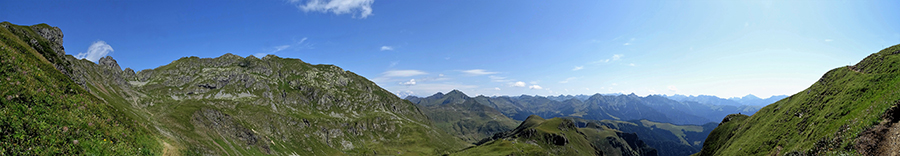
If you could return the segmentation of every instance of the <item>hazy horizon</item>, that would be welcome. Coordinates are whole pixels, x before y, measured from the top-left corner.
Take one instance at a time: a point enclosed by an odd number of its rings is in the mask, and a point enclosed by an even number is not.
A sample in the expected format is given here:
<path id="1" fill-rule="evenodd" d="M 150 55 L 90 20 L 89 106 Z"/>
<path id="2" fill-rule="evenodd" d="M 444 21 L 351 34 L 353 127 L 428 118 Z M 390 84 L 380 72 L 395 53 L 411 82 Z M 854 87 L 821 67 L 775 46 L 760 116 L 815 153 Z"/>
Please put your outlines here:
<path id="1" fill-rule="evenodd" d="M 653 94 L 712 95 L 724 98 L 741 97 L 750 94 L 763 98 L 775 95 L 792 95 L 808 87 L 829 70 L 855 63 L 872 53 L 900 42 L 900 3 L 889 1 L 840 2 L 834 1 L 691 1 L 685 2 L 575 1 L 550 2 L 540 1 L 397 1 L 370 0 L 348 1 L 276 1 L 180 2 L 116 1 L 4 1 L 0 6 L 17 6 L 0 8 L 0 19 L 22 25 L 45 23 L 63 29 L 67 54 L 92 60 L 108 55 L 114 57 L 122 67 L 137 70 L 155 68 L 187 56 L 216 57 L 229 53 L 246 57 L 272 54 L 280 57 L 297 58 L 312 64 L 333 64 L 363 76 L 396 94 L 424 97 L 457 89 L 469 95 L 503 96 L 536 95 L 544 96 L 621 93 L 645 96 Z"/>

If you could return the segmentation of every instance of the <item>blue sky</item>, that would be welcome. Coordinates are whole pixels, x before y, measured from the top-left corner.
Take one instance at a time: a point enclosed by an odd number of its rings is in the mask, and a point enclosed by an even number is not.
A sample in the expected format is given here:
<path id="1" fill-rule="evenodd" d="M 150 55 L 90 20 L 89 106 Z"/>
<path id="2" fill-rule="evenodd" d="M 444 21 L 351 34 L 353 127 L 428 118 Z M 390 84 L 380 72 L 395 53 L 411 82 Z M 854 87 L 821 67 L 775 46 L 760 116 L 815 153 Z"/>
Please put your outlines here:
<path id="1" fill-rule="evenodd" d="M 186 56 L 215 57 L 228 53 L 244 56 L 273 54 L 282 57 L 298 58 L 312 64 L 333 64 L 366 77 L 394 93 L 423 96 L 458 89 L 470 95 L 546 95 L 611 93 L 712 95 L 730 97 L 752 94 L 762 97 L 795 93 L 809 86 L 828 70 L 857 62 L 869 54 L 900 42 L 900 3 L 893 1 L 535 1 L 492 0 L 486 1 L 293 0 L 289 1 L 35 1 L 0 0 L 0 20 L 22 25 L 45 23 L 61 28 L 65 34 L 64 45 L 68 54 L 93 59 L 108 55 L 113 56 L 121 66 L 138 70 L 154 68 Z"/>

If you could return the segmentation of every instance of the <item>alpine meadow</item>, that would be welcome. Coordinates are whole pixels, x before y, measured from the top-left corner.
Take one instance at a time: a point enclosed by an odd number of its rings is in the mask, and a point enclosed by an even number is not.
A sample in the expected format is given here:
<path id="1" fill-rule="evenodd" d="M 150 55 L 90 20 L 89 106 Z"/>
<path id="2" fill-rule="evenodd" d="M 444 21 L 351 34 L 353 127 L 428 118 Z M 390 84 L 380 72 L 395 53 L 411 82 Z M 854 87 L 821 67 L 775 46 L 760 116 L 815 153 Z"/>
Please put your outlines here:
<path id="1" fill-rule="evenodd" d="M 297 0 L 241 1 L 42 1 L 0 0 L 0 155 L 283 155 L 287 156 L 314 155 L 574 156 L 656 156 L 833 155 L 900 156 L 900 19 L 900 3 L 893 1 L 779 1 L 757 0 L 717 1 L 469 1 Z"/>

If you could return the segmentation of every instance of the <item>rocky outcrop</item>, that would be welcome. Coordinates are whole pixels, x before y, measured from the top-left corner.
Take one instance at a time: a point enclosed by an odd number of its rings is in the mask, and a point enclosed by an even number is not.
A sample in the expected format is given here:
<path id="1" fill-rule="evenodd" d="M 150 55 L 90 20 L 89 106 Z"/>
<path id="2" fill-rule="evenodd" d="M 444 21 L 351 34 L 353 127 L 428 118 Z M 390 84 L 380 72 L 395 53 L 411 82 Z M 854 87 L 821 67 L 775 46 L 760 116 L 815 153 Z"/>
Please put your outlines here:
<path id="1" fill-rule="evenodd" d="M 245 155 L 259 152 L 276 155 L 325 155 L 383 153 L 397 153 L 417 155 L 435 155 L 464 148 L 465 143 L 436 128 L 415 105 L 398 97 L 361 76 L 333 65 L 312 65 L 297 59 L 282 58 L 272 55 L 261 58 L 251 57 L 246 58 L 231 54 L 226 54 L 216 58 L 185 57 L 158 68 L 135 71 L 129 68 L 122 69 L 116 60 L 109 56 L 102 58 L 96 63 L 66 55 L 62 47 L 62 34 L 59 29 L 44 24 L 28 27 L 16 26 L 3 21 L 0 26 L 18 34 L 21 40 L 33 47 L 59 70 L 95 97 L 125 112 L 141 121 L 150 121 L 142 124 L 177 143 L 182 152 L 212 155 Z"/>
<path id="2" fill-rule="evenodd" d="M 203 108 L 192 115 L 191 120 L 193 125 L 213 130 L 221 136 L 237 140 L 243 143 L 244 146 L 249 146 L 258 147 L 263 152 L 269 154 L 271 151 L 267 139 L 261 137 L 253 131 L 235 122 L 231 116 L 214 109 Z"/>

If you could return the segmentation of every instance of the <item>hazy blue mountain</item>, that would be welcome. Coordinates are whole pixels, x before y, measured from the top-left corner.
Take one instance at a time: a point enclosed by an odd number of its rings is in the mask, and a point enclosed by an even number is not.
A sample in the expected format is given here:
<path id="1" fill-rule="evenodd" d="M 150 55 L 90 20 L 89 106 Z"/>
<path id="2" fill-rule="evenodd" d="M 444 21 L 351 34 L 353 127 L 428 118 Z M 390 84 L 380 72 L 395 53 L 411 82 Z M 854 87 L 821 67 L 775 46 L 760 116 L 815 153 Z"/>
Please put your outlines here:
<path id="1" fill-rule="evenodd" d="M 785 95 L 774 95 L 768 98 L 763 99 L 751 94 L 746 95 L 746 96 L 738 98 L 729 98 L 729 100 L 737 101 L 738 102 L 744 105 L 748 105 L 763 106 L 771 104 L 789 96 Z"/>
<path id="2" fill-rule="evenodd" d="M 708 104 L 717 105 L 744 106 L 742 105 L 760 106 L 764 106 L 770 104 L 787 97 L 786 95 L 775 95 L 768 98 L 763 99 L 751 94 L 743 97 L 725 98 L 709 95 L 696 95 L 698 96 L 690 95 L 691 96 L 676 94 L 670 96 L 666 96 L 667 98 L 678 101 L 691 101 Z"/>

